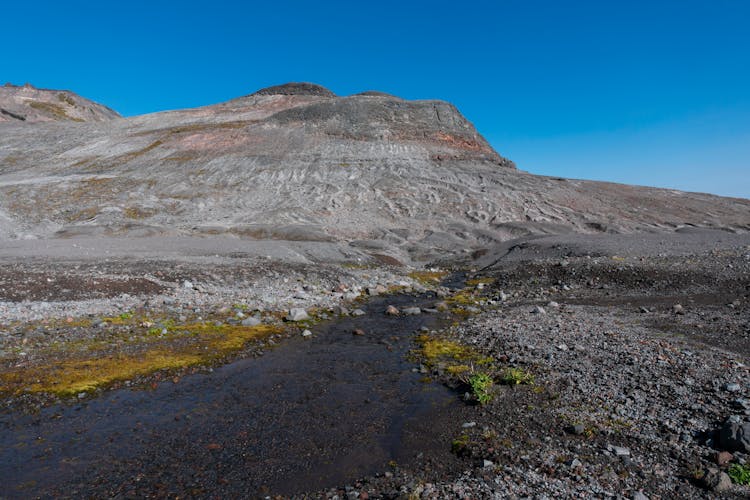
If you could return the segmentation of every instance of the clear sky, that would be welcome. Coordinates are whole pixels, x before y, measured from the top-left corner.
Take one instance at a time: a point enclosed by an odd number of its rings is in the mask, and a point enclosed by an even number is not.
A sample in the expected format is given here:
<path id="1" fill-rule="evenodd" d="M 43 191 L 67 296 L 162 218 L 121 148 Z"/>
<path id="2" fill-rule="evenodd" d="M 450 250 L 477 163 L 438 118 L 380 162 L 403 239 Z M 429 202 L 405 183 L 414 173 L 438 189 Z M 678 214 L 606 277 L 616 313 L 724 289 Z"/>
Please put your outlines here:
<path id="1" fill-rule="evenodd" d="M 501 154 L 514 160 L 520 168 L 534 173 L 668 187 L 750 198 L 750 1 L 744 0 L 601 0 L 389 1 L 367 2 L 283 1 L 70 1 L 3 2 L 0 32 L 0 82 L 69 89 L 128 115 L 210 104 L 253 92 L 259 88 L 290 81 L 312 81 L 344 95 L 374 88 L 409 98 L 439 98 L 454 102 Z"/>

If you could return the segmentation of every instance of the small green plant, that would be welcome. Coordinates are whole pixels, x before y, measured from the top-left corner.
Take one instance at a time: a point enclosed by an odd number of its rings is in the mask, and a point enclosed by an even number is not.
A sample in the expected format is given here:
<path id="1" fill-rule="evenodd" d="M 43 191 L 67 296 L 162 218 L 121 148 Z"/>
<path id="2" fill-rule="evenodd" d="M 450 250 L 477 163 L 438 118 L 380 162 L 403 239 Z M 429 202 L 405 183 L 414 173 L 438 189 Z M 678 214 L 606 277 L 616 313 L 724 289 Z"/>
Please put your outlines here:
<path id="1" fill-rule="evenodd" d="M 750 466 L 738 464 L 732 464 L 728 470 L 728 474 L 732 481 L 738 484 L 743 485 L 750 485 Z"/>
<path id="2" fill-rule="evenodd" d="M 485 373 L 475 373 L 468 379 L 473 393 L 480 404 L 486 404 L 492 400 L 491 388 L 493 384 L 493 380 L 492 377 Z"/>
<path id="3" fill-rule="evenodd" d="M 470 441 L 468 434 L 462 434 L 452 441 L 451 447 L 451 451 L 456 455 L 461 456 L 468 453 L 468 449 Z"/>
<path id="4" fill-rule="evenodd" d="M 125 321 L 130 319 L 134 316 L 132 312 L 125 312 L 118 315 L 119 319 Z"/>
<path id="5" fill-rule="evenodd" d="M 513 386 L 523 384 L 528 384 L 530 385 L 534 383 L 534 375 L 522 369 L 518 368 L 507 368 L 504 373 L 502 380 L 505 384 Z"/>

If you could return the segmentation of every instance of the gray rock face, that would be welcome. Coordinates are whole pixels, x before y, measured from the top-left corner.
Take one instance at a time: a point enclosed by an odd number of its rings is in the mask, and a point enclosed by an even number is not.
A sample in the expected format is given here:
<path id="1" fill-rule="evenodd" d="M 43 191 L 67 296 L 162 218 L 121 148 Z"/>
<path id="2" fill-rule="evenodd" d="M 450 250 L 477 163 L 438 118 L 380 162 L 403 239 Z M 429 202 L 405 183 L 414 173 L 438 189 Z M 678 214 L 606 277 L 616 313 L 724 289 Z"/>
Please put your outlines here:
<path id="1" fill-rule="evenodd" d="M 71 97 L 76 106 L 67 104 L 67 94 L 16 87 L 0 89 L 0 95 L 35 93 L 64 107 L 67 116 L 97 123 L 51 122 L 65 117 L 36 110 L 23 121 L 3 113 L 0 119 L 0 238 L 105 236 L 200 235 L 224 234 L 243 238 L 323 242 L 380 241 L 386 248 L 375 252 L 400 261 L 423 260 L 486 247 L 512 238 L 550 233 L 615 231 L 620 232 L 672 230 L 680 223 L 737 230 L 750 230 L 750 201 L 666 190 L 536 176 L 517 170 L 512 162 L 500 156 L 451 103 L 434 100 L 410 101 L 374 93 L 341 97 L 315 84 L 296 83 L 272 87 L 218 105 L 111 120 L 115 113 Z M 7 106 L 0 97 L 0 107 L 19 115 L 32 111 Z"/>

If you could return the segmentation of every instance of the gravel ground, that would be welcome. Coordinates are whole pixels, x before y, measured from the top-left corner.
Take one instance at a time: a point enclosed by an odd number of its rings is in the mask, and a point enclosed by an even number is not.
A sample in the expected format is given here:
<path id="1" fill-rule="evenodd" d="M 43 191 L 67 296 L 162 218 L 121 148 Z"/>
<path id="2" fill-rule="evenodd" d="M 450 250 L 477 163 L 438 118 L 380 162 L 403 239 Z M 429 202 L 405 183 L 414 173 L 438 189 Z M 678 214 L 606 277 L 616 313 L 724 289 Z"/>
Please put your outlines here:
<path id="1" fill-rule="evenodd" d="M 449 481 L 427 482 L 419 470 L 401 471 L 393 476 L 362 481 L 354 493 L 366 492 L 361 497 L 482 498 L 748 498 L 750 487 L 733 484 L 724 475 L 731 464 L 747 465 L 750 460 L 747 437 L 743 444 L 723 442 L 721 429 L 732 417 L 750 429 L 750 248 L 744 239 L 731 247 L 708 250 L 695 245 L 674 253 L 630 249 L 626 257 L 616 255 L 617 245 L 594 256 L 551 242 L 525 247 L 527 254 L 497 261 L 479 275 L 485 278 L 468 297 L 481 312 L 449 330 L 447 335 L 495 359 L 493 401 L 475 407 L 470 421 L 454 431 L 467 470 Z M 533 384 L 501 384 L 509 368 L 533 375 Z M 431 374 L 463 392 L 469 388 L 438 367 Z M 357 497 L 344 489 L 324 492 L 327 497 Z"/>
<path id="2" fill-rule="evenodd" d="M 670 254 L 668 245 L 625 245 L 615 237 L 611 245 L 573 245 L 550 238 L 519 245 L 499 258 L 489 255 L 461 291 L 438 290 L 454 322 L 447 330 L 422 334 L 426 339 L 447 339 L 493 361 L 473 366 L 493 377 L 490 402 L 477 405 L 464 375 L 453 373 L 445 363 L 430 363 L 416 339 L 414 369 L 455 389 L 455 398 L 466 400 L 456 417 L 425 424 L 422 432 L 448 437 L 444 445 L 459 461 L 446 469 L 416 457 L 408 465 L 383 464 L 383 472 L 331 489 L 303 494 L 298 497 L 359 498 L 748 498 L 750 488 L 729 482 L 725 474 L 731 464 L 748 465 L 747 437 L 750 431 L 750 240 L 739 237 L 712 247 L 704 234 L 685 245 L 685 235 L 677 235 L 679 251 Z M 268 314 L 291 307 L 330 308 L 359 296 L 369 287 L 374 295 L 395 286 L 420 291 L 423 286 L 403 270 L 355 266 L 274 263 L 251 259 L 222 263 L 152 260 L 86 260 L 48 263 L 6 262 L 0 270 L 1 313 L 5 324 L 0 333 L 4 363 L 32 363 L 52 340 L 70 334 L 69 340 L 107 335 L 107 329 L 66 327 L 67 318 L 89 317 L 95 324 L 104 316 L 130 311 L 165 311 L 172 317 L 234 315 L 236 304 L 242 304 L 266 321 L 274 321 Z M 745 439 L 728 440 L 724 429 L 745 429 Z M 21 294 L 38 300 L 17 302 Z"/>

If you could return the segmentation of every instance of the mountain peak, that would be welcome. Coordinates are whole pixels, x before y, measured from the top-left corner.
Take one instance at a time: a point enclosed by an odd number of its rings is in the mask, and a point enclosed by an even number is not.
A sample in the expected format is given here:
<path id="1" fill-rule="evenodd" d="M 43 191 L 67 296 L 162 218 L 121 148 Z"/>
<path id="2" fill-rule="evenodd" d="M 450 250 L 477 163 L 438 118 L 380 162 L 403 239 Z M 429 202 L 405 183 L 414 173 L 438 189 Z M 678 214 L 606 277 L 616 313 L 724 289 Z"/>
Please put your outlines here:
<path id="1" fill-rule="evenodd" d="M 292 82 L 284 84 L 268 87 L 259 90 L 251 95 L 304 95 L 311 96 L 336 97 L 336 94 L 324 87 L 313 83 L 303 82 Z"/>

